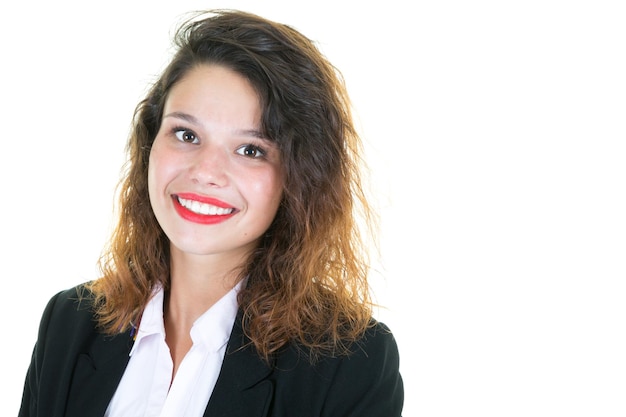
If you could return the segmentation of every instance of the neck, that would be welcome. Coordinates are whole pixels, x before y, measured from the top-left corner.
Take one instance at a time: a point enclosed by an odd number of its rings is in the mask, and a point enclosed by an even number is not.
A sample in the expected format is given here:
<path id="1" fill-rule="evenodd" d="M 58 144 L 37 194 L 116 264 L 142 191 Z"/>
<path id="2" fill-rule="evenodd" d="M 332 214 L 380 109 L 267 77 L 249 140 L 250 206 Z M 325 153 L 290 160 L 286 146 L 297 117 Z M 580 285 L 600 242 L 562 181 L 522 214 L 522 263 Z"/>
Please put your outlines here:
<path id="1" fill-rule="evenodd" d="M 233 288 L 239 280 L 238 266 L 242 264 L 240 260 L 217 259 L 210 257 L 202 257 L 182 253 L 173 249 L 171 253 L 170 282 L 169 290 L 166 296 L 166 303 L 164 307 L 164 313 L 169 320 L 185 328 L 190 328 L 194 321 Z"/>
<path id="2" fill-rule="evenodd" d="M 164 300 L 164 319 L 166 339 L 174 365 L 173 376 L 175 375 L 179 365 L 192 345 L 190 331 L 195 321 L 234 287 L 238 281 L 238 267 L 242 261 L 213 257 L 202 257 L 182 253 L 172 247 L 170 262 L 170 284 Z"/>

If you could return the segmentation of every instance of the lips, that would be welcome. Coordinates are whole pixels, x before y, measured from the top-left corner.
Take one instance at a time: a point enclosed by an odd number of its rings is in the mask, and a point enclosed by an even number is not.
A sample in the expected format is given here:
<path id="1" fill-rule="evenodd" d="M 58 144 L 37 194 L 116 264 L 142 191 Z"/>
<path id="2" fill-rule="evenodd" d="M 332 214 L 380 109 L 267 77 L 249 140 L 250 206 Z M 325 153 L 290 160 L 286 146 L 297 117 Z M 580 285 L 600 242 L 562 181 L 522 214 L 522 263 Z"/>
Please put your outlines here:
<path id="1" fill-rule="evenodd" d="M 226 203 L 216 199 L 189 193 L 175 195 L 172 197 L 177 213 L 183 218 L 189 221 L 202 224 L 212 224 L 219 223 L 228 219 L 234 215 L 237 211 L 234 207 L 230 206 Z"/>
<path id="2" fill-rule="evenodd" d="M 210 215 L 224 215 L 232 213 L 235 210 L 232 208 L 224 208 L 213 205 L 207 203 L 203 203 L 196 200 L 185 199 L 178 197 L 179 204 L 191 211 L 197 214 Z"/>

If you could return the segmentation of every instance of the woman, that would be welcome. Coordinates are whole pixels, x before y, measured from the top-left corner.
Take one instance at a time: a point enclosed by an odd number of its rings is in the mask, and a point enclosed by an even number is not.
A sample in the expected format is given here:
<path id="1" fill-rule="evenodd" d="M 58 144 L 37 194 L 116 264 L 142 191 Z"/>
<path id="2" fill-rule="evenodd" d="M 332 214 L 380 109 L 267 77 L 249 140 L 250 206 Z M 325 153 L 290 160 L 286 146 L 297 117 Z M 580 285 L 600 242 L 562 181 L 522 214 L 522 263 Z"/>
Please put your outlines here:
<path id="1" fill-rule="evenodd" d="M 120 188 L 120 219 L 102 260 L 102 278 L 56 294 L 45 309 L 25 386 L 20 416 L 360 416 L 400 416 L 404 399 L 395 340 L 386 326 L 372 319 L 365 258 L 354 214 L 358 209 L 370 219 L 359 176 L 360 143 L 351 119 L 349 101 L 340 76 L 308 39 L 290 27 L 239 11 L 213 11 L 188 20 L 175 36 L 177 51 L 168 67 L 137 108 L 128 146 L 129 166 Z"/>

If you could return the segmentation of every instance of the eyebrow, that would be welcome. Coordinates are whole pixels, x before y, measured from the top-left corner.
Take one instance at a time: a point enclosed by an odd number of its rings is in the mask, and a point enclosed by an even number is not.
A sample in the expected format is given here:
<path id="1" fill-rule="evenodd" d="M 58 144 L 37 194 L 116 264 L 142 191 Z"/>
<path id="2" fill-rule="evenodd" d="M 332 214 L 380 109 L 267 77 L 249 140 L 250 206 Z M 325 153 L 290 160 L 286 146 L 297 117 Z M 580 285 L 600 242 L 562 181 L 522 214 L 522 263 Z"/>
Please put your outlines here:
<path id="1" fill-rule="evenodd" d="M 192 115 L 182 112 L 172 112 L 167 114 L 162 118 L 177 118 L 198 126 L 201 124 L 197 118 Z M 249 136 L 264 140 L 269 140 L 260 130 L 256 129 L 240 129 L 235 132 L 245 136 Z"/>

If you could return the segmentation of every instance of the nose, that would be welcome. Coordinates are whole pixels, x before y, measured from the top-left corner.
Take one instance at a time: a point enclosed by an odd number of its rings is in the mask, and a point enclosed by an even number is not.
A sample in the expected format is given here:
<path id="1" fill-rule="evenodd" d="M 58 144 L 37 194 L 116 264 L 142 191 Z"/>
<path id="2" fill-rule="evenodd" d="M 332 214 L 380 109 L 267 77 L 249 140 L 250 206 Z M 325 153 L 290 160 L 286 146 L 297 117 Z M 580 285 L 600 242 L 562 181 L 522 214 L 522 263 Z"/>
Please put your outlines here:
<path id="1" fill-rule="evenodd" d="M 227 152 L 214 144 L 205 144 L 199 146 L 197 151 L 194 153 L 190 169 L 190 175 L 192 181 L 201 185 L 217 187 L 222 187 L 226 185 L 228 181 L 228 172 L 229 160 Z"/>

